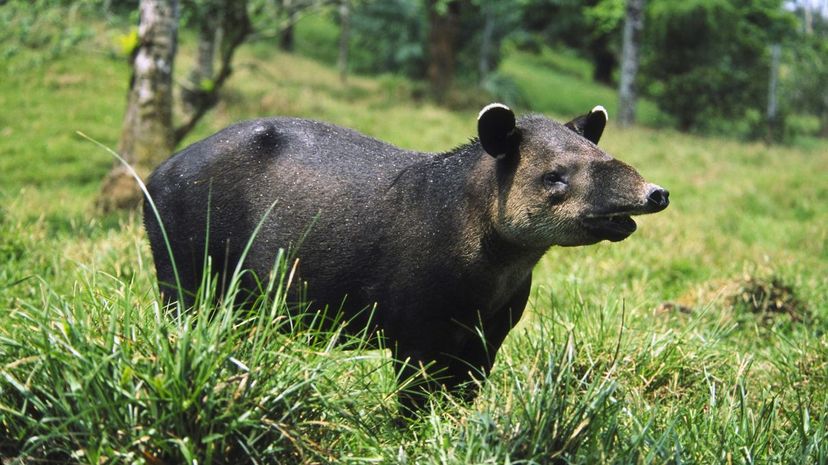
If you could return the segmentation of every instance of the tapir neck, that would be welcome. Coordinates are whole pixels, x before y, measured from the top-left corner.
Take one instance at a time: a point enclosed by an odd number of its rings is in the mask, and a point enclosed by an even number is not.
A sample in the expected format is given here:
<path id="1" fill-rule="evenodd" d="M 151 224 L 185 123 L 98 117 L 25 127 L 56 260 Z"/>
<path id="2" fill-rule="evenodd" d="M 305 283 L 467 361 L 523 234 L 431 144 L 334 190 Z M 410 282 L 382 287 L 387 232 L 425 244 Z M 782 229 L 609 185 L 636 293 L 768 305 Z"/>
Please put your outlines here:
<path id="1" fill-rule="evenodd" d="M 406 230 L 400 230 L 391 226 L 391 233 L 412 238 L 424 252 L 429 248 L 431 252 L 447 256 L 454 256 L 465 262 L 467 269 L 478 269 L 482 272 L 498 274 L 505 270 L 517 274 L 528 274 L 545 251 L 508 241 L 497 232 L 491 207 L 497 201 L 498 183 L 498 161 L 483 151 L 479 143 L 474 142 L 448 153 L 429 155 L 422 161 L 408 167 L 398 176 L 386 197 L 390 207 L 397 211 L 403 211 L 411 218 L 417 218 L 416 223 L 406 222 Z M 445 253 L 448 247 L 452 253 Z"/>
<path id="2" fill-rule="evenodd" d="M 510 169 L 504 166 L 505 161 L 496 159 L 483 152 L 485 156 L 480 158 L 476 169 L 477 173 L 473 178 L 476 184 L 477 196 L 484 199 L 480 209 L 482 217 L 479 222 L 482 228 L 481 245 L 481 253 L 490 263 L 511 267 L 525 267 L 529 272 L 545 253 L 548 247 L 542 246 L 533 246 L 511 240 L 503 235 L 497 223 L 499 219 L 497 214 L 499 202 L 498 186 L 504 181 L 502 171 Z"/>
<path id="3" fill-rule="evenodd" d="M 498 171 L 504 169 L 503 163 L 486 153 L 477 142 L 464 147 L 462 152 L 456 155 L 466 160 L 462 176 L 455 174 L 454 178 L 463 183 L 463 212 L 458 212 L 460 217 L 464 218 L 465 239 L 469 248 L 469 255 L 473 256 L 478 263 L 482 262 L 492 268 L 523 269 L 528 273 L 546 252 L 546 247 L 528 247 L 524 244 L 518 244 L 503 237 L 498 231 L 494 206 L 498 200 L 498 183 L 503 182 Z"/>

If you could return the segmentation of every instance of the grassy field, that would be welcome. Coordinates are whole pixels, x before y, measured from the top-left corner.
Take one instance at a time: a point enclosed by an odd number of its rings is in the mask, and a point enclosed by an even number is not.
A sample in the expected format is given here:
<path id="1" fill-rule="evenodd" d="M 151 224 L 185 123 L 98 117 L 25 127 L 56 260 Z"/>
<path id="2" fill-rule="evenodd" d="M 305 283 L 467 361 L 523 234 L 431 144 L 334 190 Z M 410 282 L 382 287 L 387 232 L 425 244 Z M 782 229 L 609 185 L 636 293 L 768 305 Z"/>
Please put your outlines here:
<path id="1" fill-rule="evenodd" d="M 464 406 L 446 398 L 403 429 L 398 426 L 394 396 L 395 382 L 386 353 L 361 349 L 360 341 L 307 330 L 282 331 L 283 309 L 278 300 L 240 313 L 228 307 L 175 316 L 160 311 L 148 245 L 137 213 L 99 217 L 92 207 L 99 183 L 113 161 L 106 152 L 75 134 L 79 130 L 109 146 L 117 145 L 129 71 L 114 51 L 118 30 L 101 26 L 94 38 L 42 59 L 32 50 L 3 54 L 0 64 L 0 457 L 63 462 L 172 464 L 181 463 L 828 463 L 828 155 L 828 142 L 808 148 L 769 147 L 761 144 L 690 136 L 667 130 L 607 128 L 601 146 L 671 192 L 672 206 L 661 214 L 640 219 L 638 232 L 622 243 L 549 251 L 536 270 L 528 314 L 507 340 L 490 379 L 476 403 Z M 413 84 L 397 77 L 352 77 L 344 87 L 331 66 L 257 45 L 244 48 L 221 102 L 188 140 L 193 141 L 239 119 L 275 114 L 294 115 L 335 122 L 414 150 L 446 150 L 475 134 L 475 109 L 451 111 L 410 97 Z M 601 103 L 613 110 L 613 93 L 561 70 L 561 59 L 515 54 L 506 58 L 503 71 L 517 81 L 532 109 L 565 119 Z M 646 122 L 658 122 L 658 111 L 645 102 L 640 113 Z M 186 71 L 186 57 L 176 65 L 180 76 Z"/>

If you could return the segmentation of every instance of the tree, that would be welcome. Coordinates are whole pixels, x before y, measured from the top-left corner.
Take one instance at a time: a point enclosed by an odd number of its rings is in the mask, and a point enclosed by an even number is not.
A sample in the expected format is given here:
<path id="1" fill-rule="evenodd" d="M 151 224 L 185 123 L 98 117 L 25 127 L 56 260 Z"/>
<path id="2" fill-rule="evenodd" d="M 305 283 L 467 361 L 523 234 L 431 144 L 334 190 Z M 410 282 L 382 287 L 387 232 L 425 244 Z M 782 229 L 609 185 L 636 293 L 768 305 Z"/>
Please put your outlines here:
<path id="1" fill-rule="evenodd" d="M 796 107 L 798 111 L 816 116 L 819 120 L 819 136 L 828 137 L 828 37 L 820 37 L 816 35 L 805 35 L 797 39 L 796 46 L 792 48 L 792 58 L 791 75 L 785 84 L 786 94 L 790 98 L 790 103 Z"/>
<path id="2" fill-rule="evenodd" d="M 427 43 L 428 57 L 427 76 L 432 97 L 439 101 L 445 98 L 450 88 L 454 77 L 456 60 L 455 51 L 455 44 L 460 16 L 461 2 L 457 0 L 427 0 L 427 11 L 429 27 Z"/>
<path id="3" fill-rule="evenodd" d="M 779 139 L 780 131 L 780 116 L 778 100 L 778 85 L 779 69 L 781 54 L 781 45 L 776 43 L 771 46 L 771 62 L 768 89 L 768 101 L 766 114 L 768 131 L 766 139 L 770 142 Z"/>
<path id="4" fill-rule="evenodd" d="M 351 0 L 340 0 L 339 8 L 340 30 L 339 52 L 337 64 L 339 70 L 341 82 L 345 83 L 347 79 L 350 43 L 350 32 Z"/>
<path id="5" fill-rule="evenodd" d="M 147 175 L 152 167 L 169 155 L 176 144 L 172 118 L 172 74 L 177 42 L 178 22 L 178 0 L 141 0 L 139 7 L 139 42 L 131 57 L 133 71 L 129 86 L 127 108 L 124 118 L 118 151 L 125 160 L 133 166 L 140 175 Z M 101 209 L 105 211 L 136 207 L 142 198 L 128 170 L 118 163 L 105 178 L 98 204 Z"/>
<path id="6" fill-rule="evenodd" d="M 623 32 L 623 41 L 621 71 L 619 87 L 619 124 L 624 127 L 632 125 L 635 121 L 636 90 L 635 83 L 639 61 L 639 52 L 644 16 L 645 0 L 628 0 L 626 10 L 626 17 Z"/>
<path id="7" fill-rule="evenodd" d="M 458 77 L 466 84 L 476 83 L 488 88 L 496 81 L 505 82 L 494 73 L 499 62 L 501 45 L 505 37 L 519 29 L 523 0 L 468 0 L 456 1 L 436 0 L 429 2 L 417 0 L 385 0 L 377 1 L 354 2 L 350 16 L 352 47 L 348 54 L 350 68 L 358 71 L 378 73 L 387 72 L 401 74 L 413 79 L 427 79 L 435 96 L 443 95 Z M 380 35 L 384 40 L 377 40 Z"/>
<path id="8" fill-rule="evenodd" d="M 497 6 L 492 2 L 483 2 L 481 7 L 484 23 L 481 34 L 481 42 L 478 69 L 481 84 L 493 69 L 492 57 L 493 53 L 495 31 L 497 20 L 495 8 Z"/>
<path id="9" fill-rule="evenodd" d="M 212 82 L 214 71 L 215 52 L 217 44 L 221 39 L 220 22 L 218 16 L 220 12 L 219 1 L 215 0 L 206 0 L 200 5 L 194 5 L 192 9 L 195 13 L 194 20 L 198 33 L 197 51 L 195 63 L 189 75 L 188 82 L 182 86 L 181 93 L 183 111 L 188 117 L 196 113 L 202 104 L 202 100 L 206 98 L 205 91 L 213 87 Z"/>
<path id="10" fill-rule="evenodd" d="M 202 7 L 208 12 L 215 12 L 219 19 L 216 24 L 219 38 L 218 51 L 219 68 L 214 74 L 203 69 L 197 73 L 202 79 L 197 86 L 183 89 L 181 98 L 186 102 L 185 109 L 190 107 L 190 111 L 185 111 L 184 120 L 175 130 L 175 142 L 176 146 L 191 131 L 200 120 L 218 101 L 218 95 L 219 91 L 232 74 L 232 62 L 236 51 L 245 41 L 252 30 L 250 19 L 247 12 L 247 2 L 240 0 L 206 0 Z M 214 36 L 206 33 L 199 35 L 199 39 L 210 42 L 214 41 Z M 204 30 L 203 22 L 214 24 L 208 15 L 204 15 L 199 29 Z M 205 62 L 212 63 L 214 57 L 205 57 Z M 199 59 L 196 64 L 197 68 L 201 66 Z M 199 49 L 203 48 L 200 43 Z"/>
<path id="11" fill-rule="evenodd" d="M 819 6 L 815 4 L 802 1 L 794 1 L 795 13 L 799 18 L 801 28 L 792 40 L 787 66 L 789 70 L 788 78 L 780 83 L 781 92 L 798 111 L 816 116 L 819 120 L 819 136 L 828 137 L 828 5 Z"/>
<path id="12" fill-rule="evenodd" d="M 143 178 L 159 163 L 166 158 L 199 121 L 217 102 L 219 90 L 232 73 L 232 59 L 237 48 L 244 42 L 250 31 L 246 1 L 226 0 L 204 0 L 193 6 L 198 9 L 194 15 L 199 31 L 198 55 L 195 66 L 181 92 L 183 120 L 179 126 L 173 126 L 173 70 L 176 54 L 179 16 L 177 0 L 140 0 L 139 36 L 138 45 L 132 56 L 132 75 L 118 152 Z M 135 208 L 141 202 L 141 193 L 127 169 L 118 162 L 105 178 L 97 203 L 103 212 L 119 209 Z M 219 56 L 219 68 L 214 72 L 213 65 L 217 47 Z"/>
<path id="13" fill-rule="evenodd" d="M 459 57 L 458 64 L 460 74 L 468 75 L 476 73 L 477 81 L 483 88 L 492 85 L 492 80 L 503 79 L 495 73 L 501 58 L 501 45 L 509 35 L 521 29 L 520 21 L 522 14 L 522 0 L 472 0 L 469 8 L 464 8 L 461 28 L 464 32 L 458 42 Z M 471 60 L 476 58 L 476 64 Z"/>
<path id="14" fill-rule="evenodd" d="M 557 45 L 561 44 L 584 53 L 593 62 L 593 79 L 604 84 L 612 84 L 614 72 L 618 63 L 617 59 L 621 24 L 624 17 L 624 0 L 522 0 L 523 17 L 521 22 L 524 29 L 539 35 L 547 45 Z"/>
<path id="15" fill-rule="evenodd" d="M 294 27 L 298 19 L 299 10 L 293 0 L 281 0 L 282 9 L 288 17 L 287 23 L 282 29 L 279 39 L 279 47 L 286 52 L 293 52 L 295 40 Z"/>
<path id="16" fill-rule="evenodd" d="M 613 74 L 618 65 L 619 46 L 618 42 L 621 26 L 625 17 L 625 8 L 623 0 L 598 0 L 584 9 L 587 27 L 587 41 L 586 48 L 593 61 L 593 80 L 608 85 L 612 85 L 614 81 Z"/>

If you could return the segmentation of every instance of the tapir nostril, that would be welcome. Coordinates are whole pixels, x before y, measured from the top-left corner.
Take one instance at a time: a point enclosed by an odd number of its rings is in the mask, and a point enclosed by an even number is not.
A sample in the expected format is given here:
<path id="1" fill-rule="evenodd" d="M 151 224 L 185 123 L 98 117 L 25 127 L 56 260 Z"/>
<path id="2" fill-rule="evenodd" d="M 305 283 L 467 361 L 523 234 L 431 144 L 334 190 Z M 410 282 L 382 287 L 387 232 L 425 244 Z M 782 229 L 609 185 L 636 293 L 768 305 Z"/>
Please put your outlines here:
<path id="1" fill-rule="evenodd" d="M 659 208 L 666 208 L 669 204 L 669 192 L 665 189 L 658 187 L 653 188 L 648 197 L 648 202 L 651 206 Z"/>

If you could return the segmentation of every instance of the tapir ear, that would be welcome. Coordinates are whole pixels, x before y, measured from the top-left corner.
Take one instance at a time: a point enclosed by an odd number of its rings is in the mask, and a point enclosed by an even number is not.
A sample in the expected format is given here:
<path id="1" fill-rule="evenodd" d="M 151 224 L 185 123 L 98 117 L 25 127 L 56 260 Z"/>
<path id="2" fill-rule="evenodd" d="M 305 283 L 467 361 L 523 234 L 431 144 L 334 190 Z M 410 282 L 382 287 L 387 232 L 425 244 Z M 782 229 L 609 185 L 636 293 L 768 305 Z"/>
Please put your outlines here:
<path id="1" fill-rule="evenodd" d="M 580 135 L 597 145 L 605 127 L 608 119 L 608 114 L 606 110 L 603 106 L 598 105 L 591 110 L 588 114 L 577 117 L 565 125 Z"/>
<path id="2" fill-rule="evenodd" d="M 484 150 L 493 157 L 499 158 L 513 152 L 517 149 L 518 141 L 515 116 L 512 110 L 505 105 L 497 103 L 493 103 L 483 108 L 478 116 L 478 136 Z"/>

